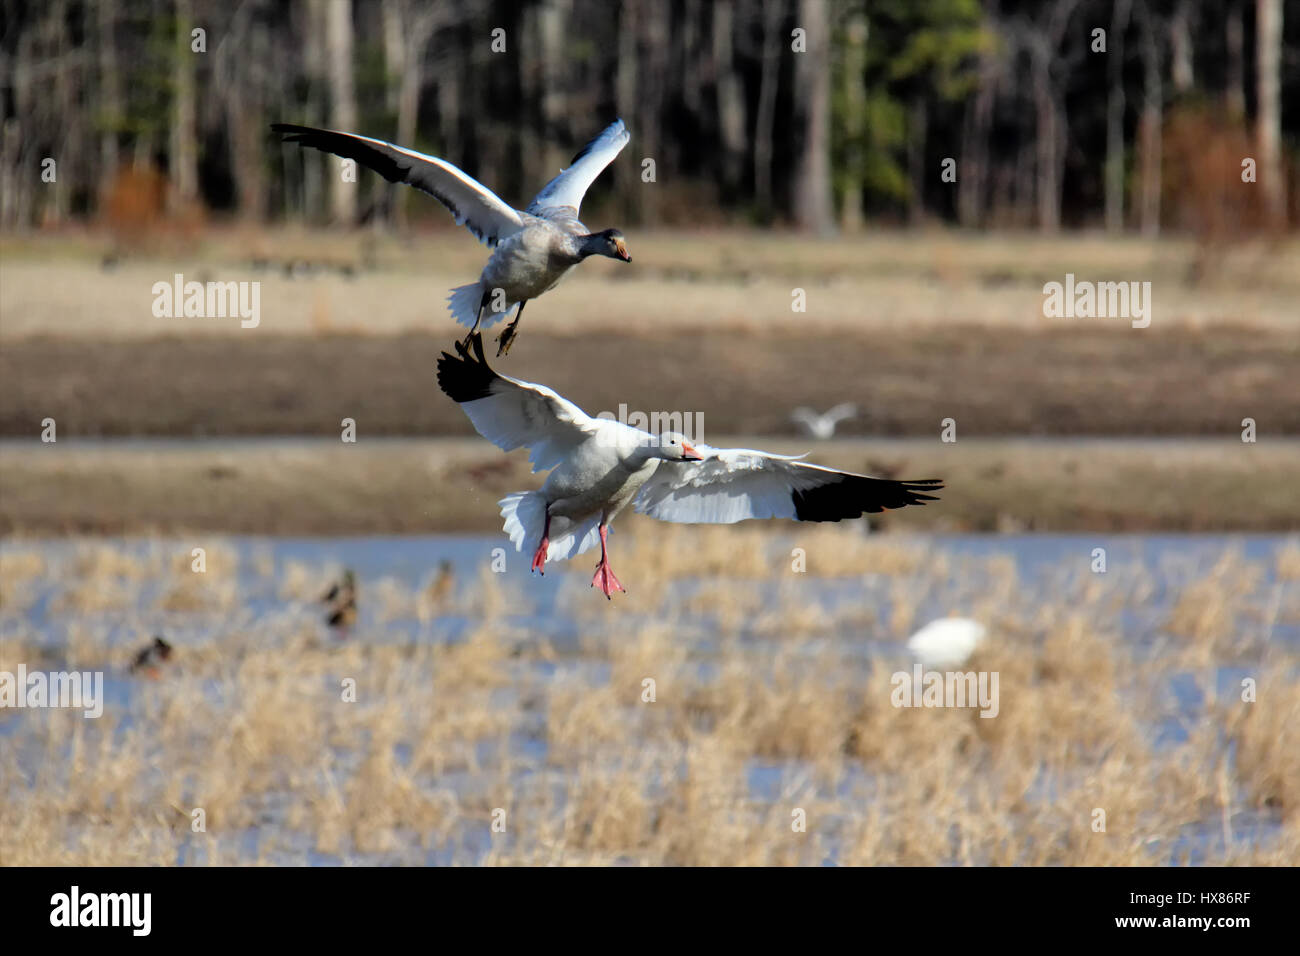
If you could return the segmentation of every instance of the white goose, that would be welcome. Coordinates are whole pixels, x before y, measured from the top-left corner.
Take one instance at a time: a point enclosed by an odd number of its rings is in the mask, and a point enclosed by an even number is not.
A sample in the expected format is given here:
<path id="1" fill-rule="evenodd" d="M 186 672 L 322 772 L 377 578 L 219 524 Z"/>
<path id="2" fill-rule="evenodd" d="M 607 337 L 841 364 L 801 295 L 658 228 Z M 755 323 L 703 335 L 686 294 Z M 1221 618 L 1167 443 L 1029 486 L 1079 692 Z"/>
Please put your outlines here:
<path id="1" fill-rule="evenodd" d="M 983 643 L 987 632 L 985 626 L 976 620 L 957 617 L 950 617 L 931 621 L 921 628 L 908 639 L 907 647 L 926 670 L 946 671 L 955 669 L 965 664 Z"/>
<path id="2" fill-rule="evenodd" d="M 459 359 L 443 351 L 437 367 L 440 389 L 461 405 L 477 431 L 505 451 L 527 446 L 534 471 L 551 470 L 540 490 L 510 494 L 499 502 L 505 530 L 518 551 L 533 548 L 532 570 L 542 572 L 547 561 L 571 558 L 601 543 L 602 555 L 592 581 L 609 598 L 615 590 L 625 590 L 608 563 L 607 525 L 630 503 L 637 512 L 670 522 L 727 524 L 751 518 L 788 518 L 803 521 L 835 521 L 933 500 L 942 483 L 938 480 L 898 481 L 863 476 L 805 463 L 796 458 L 747 449 L 719 449 L 691 442 L 680 433 L 651 434 L 611 419 L 593 418 L 549 388 L 495 373 L 486 363 L 480 334 L 469 337 L 475 355 L 458 342 Z"/>
<path id="3" fill-rule="evenodd" d="M 481 323 L 489 326 L 504 318 L 518 305 L 518 313 L 500 337 L 498 355 L 505 354 L 514 338 L 525 302 L 553 288 L 580 262 L 593 254 L 631 262 L 623 234 L 615 228 L 592 234 L 578 218 L 582 199 L 593 182 L 631 139 L 622 120 L 615 121 L 577 153 L 571 164 L 541 190 L 524 211 L 516 210 L 480 183 L 447 161 L 376 139 L 350 133 L 277 123 L 270 128 L 284 135 L 284 140 L 352 159 L 382 175 L 389 182 L 411 184 L 438 199 L 476 238 L 494 249 L 477 282 L 452 289 L 448 308 L 457 321 L 475 331 Z"/>
<path id="4" fill-rule="evenodd" d="M 852 403 L 840 403 L 821 415 L 808 407 L 797 407 L 791 414 L 791 420 L 801 425 L 811 437 L 821 440 L 829 440 L 833 437 L 839 422 L 854 418 L 857 414 L 857 406 Z"/>

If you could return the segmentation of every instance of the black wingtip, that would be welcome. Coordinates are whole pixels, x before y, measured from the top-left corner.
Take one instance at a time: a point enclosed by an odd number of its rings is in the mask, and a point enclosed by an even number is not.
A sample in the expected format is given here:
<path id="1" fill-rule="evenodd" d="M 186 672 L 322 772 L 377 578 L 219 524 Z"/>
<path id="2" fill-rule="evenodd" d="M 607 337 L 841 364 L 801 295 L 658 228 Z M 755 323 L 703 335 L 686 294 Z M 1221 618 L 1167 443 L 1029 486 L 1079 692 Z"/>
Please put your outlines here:
<path id="1" fill-rule="evenodd" d="M 469 341 L 474 353 L 473 358 L 463 342 L 457 341 L 455 346 L 460 358 L 443 351 L 437 363 L 437 378 L 440 389 L 456 402 L 462 403 L 488 397 L 491 393 L 490 386 L 497 376 L 487 363 L 481 333 L 470 335 Z"/>
<path id="2" fill-rule="evenodd" d="M 282 136 L 284 142 L 293 142 L 301 140 L 304 135 L 316 132 L 312 128 L 291 124 L 277 122 L 270 124 L 271 131 Z"/>
<path id="3" fill-rule="evenodd" d="M 838 521 L 912 505 L 923 505 L 928 501 L 940 500 L 932 493 L 944 488 L 941 479 L 928 479 L 900 481 L 845 474 L 836 481 L 802 491 L 795 491 L 792 496 L 796 511 L 796 519 L 802 521 Z"/>

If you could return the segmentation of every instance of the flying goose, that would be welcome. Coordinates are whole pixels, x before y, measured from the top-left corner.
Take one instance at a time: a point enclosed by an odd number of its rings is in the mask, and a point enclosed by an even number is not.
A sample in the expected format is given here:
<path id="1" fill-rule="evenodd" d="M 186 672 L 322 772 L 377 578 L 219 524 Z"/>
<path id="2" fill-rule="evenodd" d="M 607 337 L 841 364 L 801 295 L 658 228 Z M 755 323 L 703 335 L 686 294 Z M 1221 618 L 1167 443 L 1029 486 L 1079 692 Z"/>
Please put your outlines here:
<path id="1" fill-rule="evenodd" d="M 593 418 L 549 388 L 495 373 L 487 364 L 480 334 L 470 334 L 473 357 L 463 343 L 457 343 L 458 358 L 443 351 L 437 371 L 440 388 L 462 407 L 477 431 L 505 451 L 527 446 L 534 471 L 551 470 L 540 490 L 510 494 L 499 502 L 506 532 L 518 551 L 533 549 L 532 570 L 543 573 L 546 562 L 574 557 L 599 543 L 603 552 L 592 581 L 609 599 L 615 590 L 626 591 L 608 563 L 607 529 L 611 521 L 630 503 L 637 512 L 670 522 L 728 524 L 751 518 L 788 518 L 801 521 L 835 521 L 933 500 L 942 483 L 938 480 L 894 481 L 841 472 L 785 456 L 753 450 L 712 448 L 673 431 L 655 435 L 608 418 Z"/>
<path id="2" fill-rule="evenodd" d="M 472 332 L 503 319 L 518 305 L 516 316 L 499 338 L 498 356 L 507 352 L 514 338 L 525 302 L 555 287 L 581 260 L 597 254 L 631 263 L 624 236 L 617 228 L 591 234 L 578 218 L 581 201 L 594 180 L 627 144 L 631 136 L 619 119 L 594 138 L 574 158 L 570 166 L 549 182 L 522 212 L 511 207 L 481 183 L 444 160 L 375 139 L 354 134 L 281 123 L 272 124 L 272 130 L 283 135 L 285 140 L 354 160 L 382 175 L 389 182 L 409 184 L 430 194 L 453 212 L 456 221 L 494 250 L 477 282 L 451 289 L 449 312 Z"/>
<path id="3" fill-rule="evenodd" d="M 811 437 L 821 440 L 828 440 L 832 438 L 840 421 L 850 419 L 857 415 L 857 406 L 851 403 L 842 403 L 821 414 L 807 407 L 796 408 L 791 414 L 791 420 L 803 426 L 805 430 Z"/>

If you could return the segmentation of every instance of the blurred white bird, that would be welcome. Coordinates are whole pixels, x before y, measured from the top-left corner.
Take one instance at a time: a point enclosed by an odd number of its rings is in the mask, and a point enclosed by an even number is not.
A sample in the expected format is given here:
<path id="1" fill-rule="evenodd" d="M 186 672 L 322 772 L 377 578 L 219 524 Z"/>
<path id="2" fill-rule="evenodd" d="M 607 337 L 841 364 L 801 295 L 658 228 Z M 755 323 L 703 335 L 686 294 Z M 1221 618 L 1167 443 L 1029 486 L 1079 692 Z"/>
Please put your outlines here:
<path id="1" fill-rule="evenodd" d="M 799 407 L 791 413 L 791 420 L 803 426 L 811 437 L 821 440 L 828 440 L 832 438 L 839 422 L 857 416 L 857 407 L 853 403 L 841 403 L 821 415 L 808 407 Z"/>
<path id="2" fill-rule="evenodd" d="M 949 617 L 929 622 L 908 639 L 907 646 L 918 661 L 928 670 L 953 670 L 966 663 L 984 640 L 987 632 L 985 626 L 977 621 L 965 618 Z"/>

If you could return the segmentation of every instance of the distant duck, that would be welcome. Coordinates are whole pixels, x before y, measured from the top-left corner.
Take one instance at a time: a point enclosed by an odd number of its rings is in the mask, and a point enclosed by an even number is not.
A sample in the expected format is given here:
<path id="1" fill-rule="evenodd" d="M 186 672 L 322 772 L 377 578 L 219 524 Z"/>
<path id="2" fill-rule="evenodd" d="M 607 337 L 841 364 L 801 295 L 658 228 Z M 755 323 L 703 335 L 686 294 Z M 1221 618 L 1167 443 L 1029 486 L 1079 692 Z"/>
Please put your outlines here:
<path id="1" fill-rule="evenodd" d="M 431 606 L 436 607 L 442 606 L 452 594 L 455 586 L 454 569 L 452 563 L 448 560 L 442 560 L 439 564 L 436 575 L 430 582 L 425 591 L 425 595 Z"/>
<path id="2" fill-rule="evenodd" d="M 907 646 L 917 660 L 928 670 L 953 670 L 965 664 L 984 641 L 987 631 L 984 625 L 977 621 L 965 618 L 949 617 L 929 622 L 909 638 Z"/>
<path id="3" fill-rule="evenodd" d="M 622 120 L 615 121 L 577 153 L 569 167 L 550 181 L 523 211 L 515 209 L 483 185 L 447 161 L 380 140 L 351 133 L 279 123 L 272 124 L 272 130 L 283 135 L 284 140 L 351 159 L 381 174 L 388 182 L 409 184 L 433 196 L 452 212 L 456 221 L 494 250 L 477 282 L 453 288 L 448 307 L 456 321 L 475 331 L 507 317 L 518 306 L 513 322 L 500 334 L 498 356 L 508 352 L 526 302 L 554 288 L 578 263 L 595 254 L 631 263 L 623 234 L 615 228 L 592 234 L 578 218 L 585 192 L 631 139 Z"/>
<path id="4" fill-rule="evenodd" d="M 347 636 L 356 619 L 357 613 L 356 604 L 357 590 L 355 576 L 351 569 L 346 569 L 341 581 L 332 585 L 321 601 L 327 606 L 327 625 L 336 632 L 336 636 L 341 639 Z"/>
<path id="5" fill-rule="evenodd" d="M 174 652 L 172 646 L 160 636 L 155 636 L 150 644 L 138 652 L 134 658 L 130 668 L 132 674 L 141 674 L 151 679 L 158 679 L 161 675 L 161 668 L 165 662 L 169 660 Z"/>
<path id="6" fill-rule="evenodd" d="M 853 403 L 842 403 L 821 414 L 807 407 L 796 408 L 791 414 L 791 420 L 801 425 L 810 436 L 819 440 L 828 440 L 833 437 L 839 422 L 856 417 L 858 408 Z"/>

